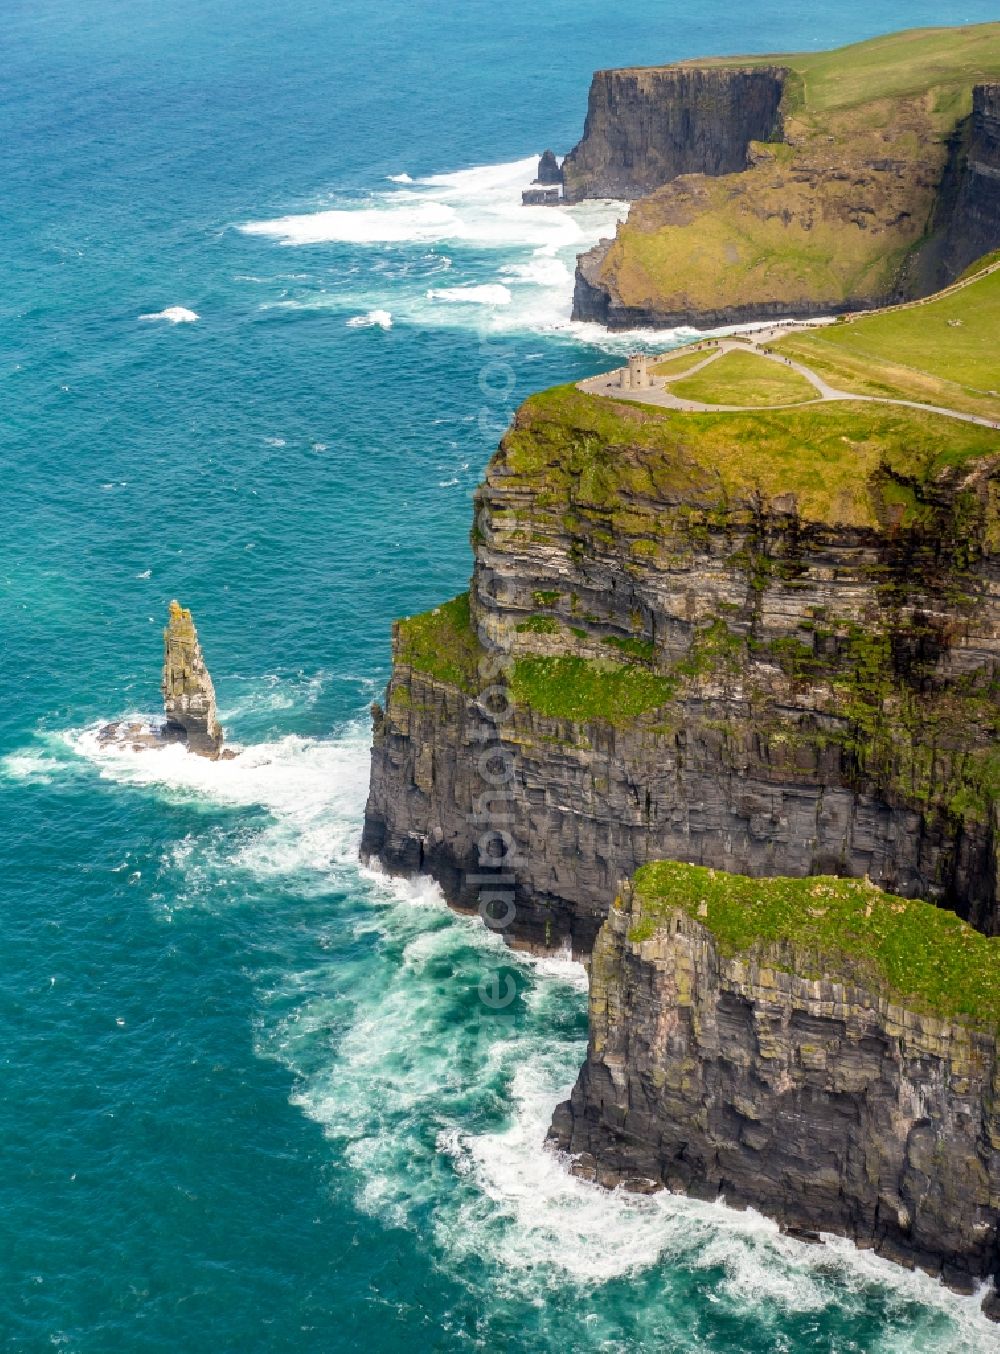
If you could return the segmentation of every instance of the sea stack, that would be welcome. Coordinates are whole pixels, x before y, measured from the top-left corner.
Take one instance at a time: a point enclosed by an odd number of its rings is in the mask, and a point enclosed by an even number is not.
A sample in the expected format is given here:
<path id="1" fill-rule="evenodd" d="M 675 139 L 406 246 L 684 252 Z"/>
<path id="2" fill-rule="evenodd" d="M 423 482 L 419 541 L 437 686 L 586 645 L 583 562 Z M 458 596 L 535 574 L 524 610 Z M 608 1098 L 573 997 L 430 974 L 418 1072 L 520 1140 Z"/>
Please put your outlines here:
<path id="1" fill-rule="evenodd" d="M 535 183 L 542 185 L 562 185 L 562 172 L 555 154 L 551 149 L 547 149 L 540 158 Z"/>
<path id="2" fill-rule="evenodd" d="M 165 739 L 185 742 L 190 751 L 216 760 L 222 752 L 223 732 L 218 720 L 214 687 L 204 659 L 190 610 L 182 607 L 176 599 L 170 602 L 168 623 L 164 631 L 164 659 L 162 685 L 166 722 L 162 732 Z"/>

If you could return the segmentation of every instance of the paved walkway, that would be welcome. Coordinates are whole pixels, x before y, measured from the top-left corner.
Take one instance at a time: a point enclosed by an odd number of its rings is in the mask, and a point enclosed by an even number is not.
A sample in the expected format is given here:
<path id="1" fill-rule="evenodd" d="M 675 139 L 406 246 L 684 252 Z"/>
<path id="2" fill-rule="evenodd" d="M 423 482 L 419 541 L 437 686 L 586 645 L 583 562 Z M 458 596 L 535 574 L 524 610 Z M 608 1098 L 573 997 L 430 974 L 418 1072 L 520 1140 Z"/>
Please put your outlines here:
<path id="1" fill-rule="evenodd" d="M 702 361 L 672 376 L 655 376 L 651 378 L 657 384 L 646 390 L 634 391 L 621 389 L 617 370 L 578 383 L 578 388 L 587 393 L 662 407 L 687 413 L 762 412 L 777 409 L 803 408 L 822 402 L 853 401 L 903 407 L 930 412 L 961 421 L 1000 430 L 1000 422 L 982 416 L 908 400 L 866 395 L 836 389 L 805 364 L 779 354 L 766 352 L 762 346 L 788 334 L 809 332 L 815 325 L 785 326 L 746 333 L 741 339 L 720 339 Z M 772 361 L 802 376 L 817 392 L 813 399 L 788 404 L 744 406 L 702 403 L 677 396 L 668 387 L 705 369 L 726 352 L 752 352 L 763 359 Z"/>

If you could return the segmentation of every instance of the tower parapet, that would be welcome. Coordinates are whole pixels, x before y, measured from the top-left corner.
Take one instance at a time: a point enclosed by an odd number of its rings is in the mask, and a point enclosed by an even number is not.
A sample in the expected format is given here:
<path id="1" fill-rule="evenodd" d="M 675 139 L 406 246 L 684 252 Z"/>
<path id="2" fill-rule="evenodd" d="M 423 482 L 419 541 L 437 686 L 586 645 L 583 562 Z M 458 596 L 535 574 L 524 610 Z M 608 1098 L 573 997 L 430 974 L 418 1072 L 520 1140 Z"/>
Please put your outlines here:
<path id="1" fill-rule="evenodd" d="M 651 385 L 647 355 L 642 352 L 629 355 L 626 366 L 620 369 L 620 388 L 634 390 L 649 389 Z"/>

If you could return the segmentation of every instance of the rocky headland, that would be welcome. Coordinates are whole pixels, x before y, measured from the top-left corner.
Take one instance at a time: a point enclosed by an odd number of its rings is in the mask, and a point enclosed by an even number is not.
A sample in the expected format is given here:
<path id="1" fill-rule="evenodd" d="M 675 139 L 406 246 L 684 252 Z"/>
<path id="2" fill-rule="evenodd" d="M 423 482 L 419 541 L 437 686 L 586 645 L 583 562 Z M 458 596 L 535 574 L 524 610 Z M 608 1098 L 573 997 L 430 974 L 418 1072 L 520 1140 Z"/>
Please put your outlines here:
<path id="1" fill-rule="evenodd" d="M 491 463 L 477 502 L 474 572 L 469 596 L 396 627 L 394 674 L 377 721 L 363 849 L 397 871 L 430 871 L 459 906 L 474 907 L 482 781 L 473 752 L 484 715 L 475 701 L 480 654 L 508 662 L 514 707 L 496 734 L 518 764 L 508 807 L 520 857 L 513 935 L 527 943 L 589 952 L 619 880 L 650 859 L 666 857 L 757 875 L 864 874 L 894 892 L 940 900 L 988 931 L 1000 928 L 993 818 L 1000 624 L 997 434 L 906 411 L 859 415 L 853 405 L 808 414 L 808 434 L 792 414 L 677 416 L 559 390 L 528 400 Z"/>
<path id="2" fill-rule="evenodd" d="M 589 1053 L 570 1100 L 556 1110 L 550 1139 L 573 1156 L 573 1170 L 586 1178 L 641 1191 L 662 1188 L 761 1209 L 800 1237 L 835 1232 L 911 1268 L 917 1266 L 966 1292 L 997 1274 L 1000 1190 L 999 940 L 987 940 L 939 909 L 886 895 L 869 883 L 827 878 L 758 881 L 665 863 L 647 866 L 619 893 L 591 957 Z M 944 972 L 928 959 L 938 947 L 952 954 Z"/>
<path id="3" fill-rule="evenodd" d="M 779 331 L 636 364 L 637 383 L 619 373 L 538 394 L 521 406 L 476 492 L 470 591 L 394 626 L 392 679 L 377 706 L 361 855 L 398 874 L 430 873 L 455 907 L 477 913 L 513 945 L 582 955 L 590 966 L 590 1049 L 570 1100 L 556 1110 L 549 1139 L 576 1172 L 605 1186 L 677 1190 L 762 1210 L 808 1241 L 836 1232 L 966 1291 L 1000 1276 L 1000 969 L 1000 352 L 1000 267 L 987 257 L 940 295 L 820 328 Z M 997 24 L 953 33 L 965 54 L 960 83 L 942 75 L 928 96 L 929 35 L 908 35 L 909 68 L 885 67 L 890 99 L 873 112 L 864 52 L 854 52 L 855 121 L 842 121 L 845 67 L 768 60 L 749 83 L 744 118 L 709 168 L 706 128 L 747 68 L 602 80 L 592 97 L 586 141 L 562 166 L 568 197 L 675 176 L 638 204 L 690 202 L 671 227 L 705 243 L 704 273 L 655 271 L 665 289 L 681 276 L 703 318 L 730 283 L 713 252 L 713 182 L 744 223 L 757 219 L 746 182 L 765 167 L 788 212 L 770 220 L 778 269 L 755 274 L 730 304 L 788 308 L 776 278 L 806 277 L 793 235 L 807 230 L 832 259 L 846 218 L 864 244 L 852 257 L 852 304 L 923 287 L 991 240 L 997 117 L 995 86 L 977 77 Z M 682 89 L 699 114 L 636 115 L 641 132 L 618 135 L 622 107 Z M 815 211 L 817 191 L 843 205 L 864 183 L 881 203 L 847 218 Z M 826 98 L 831 130 L 825 148 L 800 111 Z M 798 300 L 826 307 L 850 269 Z M 848 146 L 850 125 L 879 129 L 880 163 L 863 136 Z M 612 246 L 625 261 L 640 213 Z M 845 174 L 829 173 L 829 155 L 857 156 Z"/>
<path id="4" fill-rule="evenodd" d="M 778 316 L 811 316 L 860 310 L 929 294 L 956 277 L 971 261 L 1000 246 L 997 96 L 1000 79 L 1000 24 L 955 29 L 915 30 L 832 52 L 679 63 L 672 67 L 599 71 L 593 77 L 583 138 L 562 164 L 565 200 L 610 196 L 633 201 L 627 223 L 579 259 L 573 315 L 614 328 L 724 325 Z"/>

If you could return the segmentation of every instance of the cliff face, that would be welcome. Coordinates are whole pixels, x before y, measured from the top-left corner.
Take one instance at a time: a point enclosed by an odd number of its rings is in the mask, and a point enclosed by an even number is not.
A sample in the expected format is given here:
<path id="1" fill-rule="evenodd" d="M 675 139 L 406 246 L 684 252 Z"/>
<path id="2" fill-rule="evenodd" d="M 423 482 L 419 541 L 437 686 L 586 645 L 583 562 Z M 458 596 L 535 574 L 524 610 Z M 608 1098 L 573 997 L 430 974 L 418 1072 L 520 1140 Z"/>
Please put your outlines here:
<path id="1" fill-rule="evenodd" d="M 633 198 L 645 195 L 683 173 L 728 174 L 747 168 L 750 142 L 769 140 L 780 131 L 779 109 L 786 72 L 779 68 L 706 69 L 680 67 L 661 69 L 632 69 L 596 71 L 591 85 L 583 139 L 566 157 L 562 168 L 565 200 L 573 202 L 590 197 Z"/>
<path id="2" fill-rule="evenodd" d="M 590 1179 L 646 1190 L 660 1187 L 759 1208 L 791 1228 L 839 1233 L 911 1267 L 916 1265 L 964 1290 L 998 1270 L 997 1240 L 1000 1217 L 1000 1080 L 995 1029 L 974 1029 L 960 1019 L 928 1015 L 827 954 L 824 963 L 777 943 L 727 957 L 706 927 L 679 907 L 646 924 L 637 896 L 627 887 L 602 929 L 591 961 L 589 1052 L 570 1101 L 557 1109 L 550 1138 L 578 1156 L 573 1169 Z M 821 910 L 829 888 L 817 881 L 812 902 Z"/>
<path id="3" fill-rule="evenodd" d="M 520 706 L 496 739 L 517 768 L 517 779 L 500 805 L 517 840 L 519 862 L 511 883 L 516 913 L 506 935 L 534 949 L 570 948 L 578 955 L 589 954 L 619 879 L 647 862 L 663 856 L 759 876 L 814 873 L 823 870 L 870 877 L 902 893 L 947 899 L 984 926 L 997 924 L 990 831 L 949 823 L 945 816 L 851 785 L 839 750 L 789 738 L 790 723 L 756 717 L 748 702 L 722 704 L 704 695 L 677 705 L 668 723 L 651 716 L 629 728 L 550 718 Z M 438 880 L 451 905 L 475 912 L 484 876 L 479 841 L 491 801 L 477 764 L 485 720 L 473 697 L 399 663 L 375 723 L 371 781 L 361 852 L 397 874 L 428 873 Z"/>
<path id="4" fill-rule="evenodd" d="M 1000 24 L 897 35 L 834 52 L 595 73 L 591 87 L 584 137 L 563 163 L 566 200 L 603 194 L 630 198 L 633 206 L 613 241 L 603 241 L 579 259 L 572 317 L 617 328 L 725 325 L 760 319 L 838 314 L 925 295 L 955 279 L 971 261 L 999 246 L 997 83 L 1000 76 Z"/>
<path id="5" fill-rule="evenodd" d="M 1000 247 L 1000 83 L 976 86 L 973 95 L 973 108 L 969 132 L 969 142 L 956 199 L 945 236 L 941 274 L 955 276 L 983 255 Z"/>
<path id="6" fill-rule="evenodd" d="M 590 948 L 618 880 L 650 858 L 667 857 L 758 875 L 866 874 L 894 892 L 942 900 L 987 930 L 999 924 L 990 771 L 997 732 L 997 664 L 1000 657 L 1000 563 L 995 555 L 1000 463 L 995 455 L 962 470 L 942 468 L 925 482 L 874 457 L 867 467 L 851 451 L 841 506 L 809 507 L 807 492 L 777 494 L 758 478 L 741 494 L 724 488 L 723 464 L 688 462 L 694 425 L 631 411 L 598 434 L 584 397 L 553 394 L 559 417 L 551 423 L 539 403 L 523 412 L 490 467 L 478 506 L 470 636 L 479 653 L 508 665 L 513 711 L 492 724 L 475 702 L 476 682 L 435 673 L 398 638 L 385 711 L 378 710 L 363 851 L 396 872 L 430 871 L 456 905 L 475 907 L 485 784 L 478 758 L 487 731 L 507 752 L 516 771 L 505 788 L 506 829 L 517 843 L 516 918 L 507 934 L 533 944 Z M 641 438 L 663 432 L 679 439 L 661 459 Z M 828 429 L 829 468 L 847 437 L 839 424 Z M 783 483 L 794 484 L 794 461 L 780 455 Z M 620 693 L 595 712 L 590 691 Z"/>

